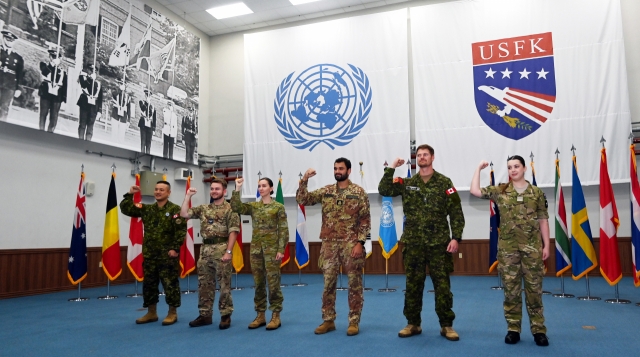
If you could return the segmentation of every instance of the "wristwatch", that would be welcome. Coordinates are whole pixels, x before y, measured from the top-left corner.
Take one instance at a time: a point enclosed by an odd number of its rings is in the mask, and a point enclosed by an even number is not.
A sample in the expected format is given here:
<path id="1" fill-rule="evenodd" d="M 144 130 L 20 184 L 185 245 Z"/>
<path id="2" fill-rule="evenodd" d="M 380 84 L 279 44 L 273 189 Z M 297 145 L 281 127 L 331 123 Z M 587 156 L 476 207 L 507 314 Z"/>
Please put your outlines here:
<path id="1" fill-rule="evenodd" d="M 232 254 L 232 251 L 230 250 L 226 250 L 227 255 L 228 254 Z"/>
<path id="2" fill-rule="evenodd" d="M 366 241 L 363 241 L 359 240 L 358 243 L 360 243 L 364 248 Z"/>

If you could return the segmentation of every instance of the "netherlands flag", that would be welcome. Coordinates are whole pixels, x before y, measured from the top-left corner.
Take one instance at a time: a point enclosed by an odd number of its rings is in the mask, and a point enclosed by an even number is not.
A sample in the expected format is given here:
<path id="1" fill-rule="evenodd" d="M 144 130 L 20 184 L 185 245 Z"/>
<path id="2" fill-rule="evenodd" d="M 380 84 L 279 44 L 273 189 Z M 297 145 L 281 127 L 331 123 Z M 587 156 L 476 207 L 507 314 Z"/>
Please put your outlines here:
<path id="1" fill-rule="evenodd" d="M 631 226 L 632 237 L 631 242 L 634 283 L 636 287 L 640 287 L 640 258 L 637 253 L 640 248 L 640 208 L 639 204 L 640 200 L 640 185 L 638 181 L 635 151 L 635 147 L 632 143 L 630 147 L 630 164 L 631 190 L 630 188 L 631 196 L 631 215 L 632 219 Z"/>
<path id="2" fill-rule="evenodd" d="M 295 262 L 299 269 L 303 268 L 309 264 L 309 249 L 307 236 L 306 221 L 306 217 L 305 206 L 298 204 L 297 217 L 296 235 L 296 239 Z"/>

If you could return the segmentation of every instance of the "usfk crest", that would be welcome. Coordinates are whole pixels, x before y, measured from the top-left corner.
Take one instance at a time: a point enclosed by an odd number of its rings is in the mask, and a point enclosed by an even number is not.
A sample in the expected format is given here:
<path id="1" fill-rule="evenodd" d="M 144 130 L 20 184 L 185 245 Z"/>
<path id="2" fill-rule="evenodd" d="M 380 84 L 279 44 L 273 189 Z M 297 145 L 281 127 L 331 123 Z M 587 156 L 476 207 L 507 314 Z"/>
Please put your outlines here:
<path id="1" fill-rule="evenodd" d="M 482 120 L 497 133 L 513 140 L 518 140 L 532 134 L 546 122 L 553 110 L 556 98 L 556 90 L 552 35 L 549 31 L 548 33 L 539 34 L 481 42 L 472 44 L 475 104 Z"/>
<path id="2" fill-rule="evenodd" d="M 307 149 L 311 151 L 322 143 L 333 149 L 338 146 L 348 145 L 361 131 L 368 121 L 372 105 L 372 92 L 368 78 L 362 69 L 348 63 L 348 70 L 334 64 L 317 64 L 306 69 L 294 77 L 295 72 L 290 73 L 277 88 L 274 103 L 274 118 L 279 131 L 289 143 L 298 149 Z"/>

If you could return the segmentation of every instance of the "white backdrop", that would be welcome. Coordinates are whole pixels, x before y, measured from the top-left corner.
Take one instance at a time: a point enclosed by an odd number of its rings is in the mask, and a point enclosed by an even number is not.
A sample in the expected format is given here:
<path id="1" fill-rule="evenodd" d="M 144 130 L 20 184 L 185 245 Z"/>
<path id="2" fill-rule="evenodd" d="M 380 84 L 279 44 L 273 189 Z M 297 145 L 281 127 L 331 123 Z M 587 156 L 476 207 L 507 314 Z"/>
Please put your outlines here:
<path id="1" fill-rule="evenodd" d="M 575 144 L 580 179 L 583 185 L 597 184 L 599 180 L 600 138 L 604 136 L 609 157 L 609 171 L 612 183 L 628 181 L 628 136 L 630 132 L 630 115 L 620 5 L 618 0 L 485 0 L 457 2 L 410 8 L 415 91 L 415 122 L 417 143 L 428 143 L 434 146 L 436 153 L 435 167 L 450 177 L 459 189 L 468 189 L 473 171 L 480 160 L 494 161 L 497 180 L 506 181 L 506 157 L 516 154 L 523 156 L 528 164 L 531 151 L 535 156 L 536 178 L 539 186 L 554 186 L 554 151 L 559 148 L 564 185 L 570 184 L 571 148 Z M 498 89 L 532 87 L 534 101 L 543 97 L 548 100 L 542 108 L 553 109 L 544 122 L 529 119 L 516 108 L 502 118 L 487 112 L 487 98 L 499 109 L 504 109 L 507 103 L 477 94 L 479 85 L 493 85 Z M 527 40 L 520 43 L 521 49 L 516 50 L 512 41 L 517 37 L 546 34 L 552 38 L 552 55 L 549 46 L 545 56 L 520 61 L 514 53 L 540 52 Z M 472 44 L 497 41 L 493 43 L 494 63 L 473 61 Z M 504 42 L 503 48 L 511 51 L 511 56 L 500 59 L 506 52 L 500 50 L 500 42 Z M 490 57 L 490 43 L 485 43 L 483 57 Z M 483 175 L 483 185 L 488 184 L 488 175 Z M 510 81 L 505 82 L 505 72 L 510 75 Z M 518 118 L 522 124 L 515 125 L 514 118 Z M 507 119 L 516 127 L 508 127 Z"/>
<path id="2" fill-rule="evenodd" d="M 243 197 L 255 196 L 259 172 L 275 181 L 282 171 L 284 196 L 293 196 L 298 186 L 298 175 L 312 166 L 319 174 L 310 184 L 311 189 L 333 182 L 333 161 L 339 157 L 347 157 L 352 163 L 351 180 L 360 185 L 359 162 L 363 162 L 363 186 L 369 192 L 375 192 L 383 171 L 383 163 L 399 155 L 408 156 L 410 135 L 408 88 L 407 31 L 407 9 L 398 10 L 246 35 L 244 37 L 245 61 L 245 110 L 244 175 L 247 183 L 243 188 Z"/>

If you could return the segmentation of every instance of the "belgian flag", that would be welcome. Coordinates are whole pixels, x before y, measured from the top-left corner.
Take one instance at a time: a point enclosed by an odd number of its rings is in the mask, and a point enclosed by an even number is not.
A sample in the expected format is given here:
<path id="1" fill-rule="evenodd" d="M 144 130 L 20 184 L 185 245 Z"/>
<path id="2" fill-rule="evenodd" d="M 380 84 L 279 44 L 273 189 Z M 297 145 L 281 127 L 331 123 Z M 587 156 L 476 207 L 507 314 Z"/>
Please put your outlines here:
<path id="1" fill-rule="evenodd" d="M 104 272 L 111 281 L 114 280 L 122 273 L 119 240 L 118 208 L 115 181 L 115 173 L 112 173 L 111 181 L 109 188 L 107 204 L 103 239 L 102 256 L 102 264 Z"/>

